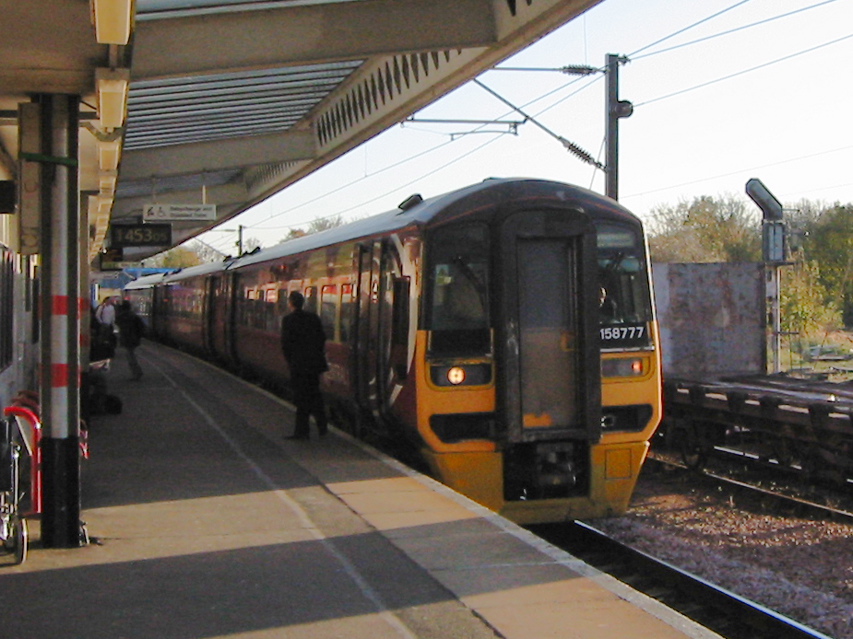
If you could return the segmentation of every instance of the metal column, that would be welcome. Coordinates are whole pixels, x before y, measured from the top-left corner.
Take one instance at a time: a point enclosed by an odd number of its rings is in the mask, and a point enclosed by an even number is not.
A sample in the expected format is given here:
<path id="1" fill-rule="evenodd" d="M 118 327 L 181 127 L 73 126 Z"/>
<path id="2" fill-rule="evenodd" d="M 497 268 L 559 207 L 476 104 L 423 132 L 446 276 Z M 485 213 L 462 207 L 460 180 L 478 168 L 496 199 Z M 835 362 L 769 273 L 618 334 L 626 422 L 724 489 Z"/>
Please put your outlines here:
<path id="1" fill-rule="evenodd" d="M 619 100 L 619 65 L 626 62 L 627 58 L 614 54 L 608 54 L 606 58 L 607 91 L 606 102 L 606 129 L 605 134 L 606 150 L 605 173 L 605 194 L 612 199 L 618 199 L 619 161 L 619 119 L 630 117 L 633 112 L 633 106 L 631 102 L 624 100 Z"/>
<path id="2" fill-rule="evenodd" d="M 44 547 L 75 547 L 81 544 L 80 515 L 79 426 L 80 332 L 80 217 L 78 170 L 78 96 L 60 95 L 43 95 L 36 98 L 41 108 L 41 124 L 42 154 L 24 159 L 42 162 L 43 172 L 40 252 L 41 256 L 41 358 L 41 406 L 45 437 L 43 441 L 43 483 L 44 495 L 41 534 Z"/>

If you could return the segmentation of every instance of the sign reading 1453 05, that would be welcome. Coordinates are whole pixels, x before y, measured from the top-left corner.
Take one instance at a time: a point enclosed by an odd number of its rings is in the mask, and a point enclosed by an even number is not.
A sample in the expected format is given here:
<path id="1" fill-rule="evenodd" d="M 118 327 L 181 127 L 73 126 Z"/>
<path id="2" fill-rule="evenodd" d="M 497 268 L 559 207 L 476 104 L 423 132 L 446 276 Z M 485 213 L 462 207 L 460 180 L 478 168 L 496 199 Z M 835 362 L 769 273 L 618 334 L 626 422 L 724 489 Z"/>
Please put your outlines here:
<path id="1" fill-rule="evenodd" d="M 111 246 L 116 248 L 123 247 L 158 246 L 166 246 L 171 244 L 171 224 L 138 224 L 136 225 L 115 225 L 111 227 Z"/>

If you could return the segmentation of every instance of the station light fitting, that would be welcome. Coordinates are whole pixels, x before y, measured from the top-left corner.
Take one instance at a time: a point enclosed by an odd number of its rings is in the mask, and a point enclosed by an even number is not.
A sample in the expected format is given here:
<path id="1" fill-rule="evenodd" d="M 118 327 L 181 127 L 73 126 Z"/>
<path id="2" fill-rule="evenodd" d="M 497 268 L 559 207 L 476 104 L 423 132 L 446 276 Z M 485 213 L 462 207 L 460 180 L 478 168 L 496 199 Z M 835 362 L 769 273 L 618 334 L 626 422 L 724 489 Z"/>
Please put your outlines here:
<path id="1" fill-rule="evenodd" d="M 99 174 L 99 187 L 100 195 L 111 200 L 113 199 L 115 192 L 117 180 L 117 171 L 101 171 Z"/>
<path id="2" fill-rule="evenodd" d="M 128 45 L 135 15 L 135 0 L 91 0 L 91 5 L 97 42 L 101 44 Z"/>
<path id="3" fill-rule="evenodd" d="M 98 147 L 98 155 L 99 167 L 101 171 L 116 171 L 118 167 L 121 151 L 121 144 L 119 140 L 113 141 L 99 141 L 97 145 Z"/>
<path id="4" fill-rule="evenodd" d="M 96 80 L 98 100 L 98 113 L 102 126 L 107 129 L 115 129 L 123 126 L 125 121 L 130 74 L 128 69 L 115 69 L 99 68 L 96 72 Z"/>

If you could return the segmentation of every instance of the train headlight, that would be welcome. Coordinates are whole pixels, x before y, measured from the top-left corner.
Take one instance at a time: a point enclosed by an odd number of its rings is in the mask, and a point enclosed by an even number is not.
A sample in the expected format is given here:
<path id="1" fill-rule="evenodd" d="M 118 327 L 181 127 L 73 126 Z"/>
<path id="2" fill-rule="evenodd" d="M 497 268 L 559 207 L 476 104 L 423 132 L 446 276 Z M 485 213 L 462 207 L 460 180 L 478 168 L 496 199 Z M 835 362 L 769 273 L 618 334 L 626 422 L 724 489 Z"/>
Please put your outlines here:
<path id="1" fill-rule="evenodd" d="M 455 366 L 448 369 L 447 374 L 447 378 L 448 382 L 452 385 L 457 385 L 461 384 L 465 381 L 466 377 L 466 373 L 464 368 L 457 366 Z"/>
<path id="2" fill-rule="evenodd" d="M 646 371 L 645 370 L 644 360 L 640 358 L 634 359 L 610 359 L 602 360 L 601 365 L 601 372 L 603 377 L 635 377 L 643 375 Z"/>
<path id="3" fill-rule="evenodd" d="M 493 372 L 491 363 L 475 363 L 453 364 L 449 363 L 444 365 L 430 365 L 430 377 L 433 384 L 439 387 L 455 387 L 484 386 L 492 383 Z"/>

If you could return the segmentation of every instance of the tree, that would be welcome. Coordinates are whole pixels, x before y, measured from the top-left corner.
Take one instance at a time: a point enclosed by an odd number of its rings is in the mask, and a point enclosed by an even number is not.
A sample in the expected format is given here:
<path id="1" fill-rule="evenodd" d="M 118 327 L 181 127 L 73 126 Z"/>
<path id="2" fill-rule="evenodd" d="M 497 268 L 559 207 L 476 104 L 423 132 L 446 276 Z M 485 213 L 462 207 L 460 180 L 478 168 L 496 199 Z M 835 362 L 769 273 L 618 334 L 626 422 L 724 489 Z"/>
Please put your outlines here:
<path id="1" fill-rule="evenodd" d="M 844 326 L 853 326 L 853 205 L 844 206 L 836 204 L 810 220 L 804 226 L 804 234 L 802 245 L 804 254 L 819 265 L 819 281 L 824 291 L 824 303 L 833 304 L 842 309 Z"/>
<path id="2" fill-rule="evenodd" d="M 253 237 L 251 237 L 244 240 L 242 246 L 243 255 L 244 254 L 250 253 L 256 250 L 263 248 L 261 241 Z"/>
<path id="3" fill-rule="evenodd" d="M 853 206 L 828 206 L 802 200 L 795 209 L 786 209 L 785 218 L 791 264 L 782 269 L 781 296 L 782 331 L 804 334 L 829 331 L 843 323 L 847 326 L 853 325 Z M 651 223 L 647 224 L 651 257 L 653 262 L 711 262 L 762 261 L 761 236 L 761 222 L 756 213 L 749 214 L 745 200 L 729 196 L 718 198 L 705 196 L 673 206 L 660 206 L 653 210 Z"/>
<path id="4" fill-rule="evenodd" d="M 819 281 L 820 270 L 817 263 L 800 260 L 789 267 L 782 270 L 781 295 L 780 304 L 782 331 L 788 333 L 810 334 L 820 331 L 827 331 L 838 326 L 839 314 L 834 304 L 827 304 L 825 290 Z"/>
<path id="5" fill-rule="evenodd" d="M 201 257 L 194 251 L 187 247 L 179 246 L 154 256 L 145 260 L 145 265 L 150 267 L 171 268 L 185 268 L 198 265 L 203 263 Z"/>
<path id="6" fill-rule="evenodd" d="M 341 226 L 345 223 L 340 215 L 335 216 L 317 218 L 310 222 L 307 229 L 297 228 L 292 228 L 285 237 L 280 240 L 279 244 L 283 243 L 290 240 Z"/>
<path id="7" fill-rule="evenodd" d="M 226 256 L 223 252 L 200 240 L 196 239 L 187 247 L 198 256 L 202 263 L 209 263 L 221 261 Z"/>
<path id="8" fill-rule="evenodd" d="M 748 212 L 744 199 L 731 196 L 717 198 L 701 196 L 688 203 L 684 200 L 675 206 L 659 206 L 652 210 L 652 220 L 648 227 L 651 257 L 654 262 L 733 262 L 756 261 L 761 259 L 761 243 L 760 222 L 756 214 Z"/>

